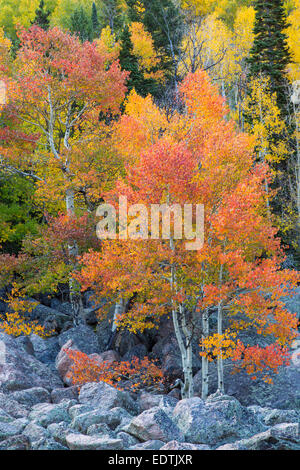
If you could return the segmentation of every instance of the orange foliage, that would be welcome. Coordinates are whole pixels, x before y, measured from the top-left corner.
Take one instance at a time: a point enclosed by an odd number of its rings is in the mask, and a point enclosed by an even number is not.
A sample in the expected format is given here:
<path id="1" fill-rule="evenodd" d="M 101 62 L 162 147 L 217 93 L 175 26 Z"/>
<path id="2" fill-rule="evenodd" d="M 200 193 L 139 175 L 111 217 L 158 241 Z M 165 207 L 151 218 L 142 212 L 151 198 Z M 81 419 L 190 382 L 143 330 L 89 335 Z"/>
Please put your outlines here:
<path id="1" fill-rule="evenodd" d="M 120 390 L 129 390 L 136 393 L 139 389 L 156 390 L 160 390 L 163 383 L 163 373 L 154 362 L 146 358 L 140 360 L 134 356 L 131 362 L 127 361 L 115 362 L 100 362 L 79 351 L 68 349 L 64 349 L 66 353 L 73 362 L 69 373 L 69 377 L 74 385 L 81 386 L 86 383 L 103 381 Z"/>

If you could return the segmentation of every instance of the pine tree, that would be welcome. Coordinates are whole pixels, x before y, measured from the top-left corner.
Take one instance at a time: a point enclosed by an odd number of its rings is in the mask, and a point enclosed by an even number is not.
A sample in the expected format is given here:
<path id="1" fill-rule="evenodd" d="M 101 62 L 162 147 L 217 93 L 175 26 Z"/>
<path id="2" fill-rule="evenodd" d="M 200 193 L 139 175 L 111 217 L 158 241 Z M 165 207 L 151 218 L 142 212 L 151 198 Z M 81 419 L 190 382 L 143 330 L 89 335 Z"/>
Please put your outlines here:
<path id="1" fill-rule="evenodd" d="M 153 94 L 157 91 L 157 84 L 154 80 L 150 79 L 145 79 L 142 72 L 139 67 L 138 59 L 133 53 L 133 47 L 130 35 L 129 28 L 126 24 L 120 37 L 121 47 L 119 58 L 122 69 L 131 72 L 127 83 L 128 92 L 130 92 L 134 87 L 138 94 L 145 97 L 148 93 Z"/>
<path id="2" fill-rule="evenodd" d="M 81 8 L 76 9 L 72 15 L 70 20 L 71 28 L 70 28 L 72 33 L 74 33 L 78 34 L 80 39 L 82 42 L 86 41 L 90 41 L 92 38 L 92 25 L 91 20 L 88 16 L 83 7 L 79 7 Z"/>
<path id="3" fill-rule="evenodd" d="M 44 0 L 40 0 L 40 3 L 38 9 L 36 10 L 36 14 L 35 19 L 30 23 L 40 26 L 43 30 L 48 30 L 50 25 L 49 17 L 50 15 L 50 11 L 45 9 L 45 7 Z"/>
<path id="4" fill-rule="evenodd" d="M 183 34 L 183 19 L 179 9 L 172 0 L 141 0 L 139 3 L 134 0 L 126 0 L 128 8 L 127 13 L 130 21 L 141 22 L 144 24 L 145 28 L 151 35 L 153 39 L 156 51 L 158 51 L 162 58 L 163 68 L 169 76 L 174 78 L 177 82 L 177 60 L 180 49 L 181 42 Z"/>
<path id="5" fill-rule="evenodd" d="M 91 20 L 92 24 L 93 34 L 94 37 L 99 37 L 100 27 L 98 16 L 97 8 L 95 2 L 93 2 L 92 7 L 92 13 Z"/>
<path id="6" fill-rule="evenodd" d="M 260 74 L 270 78 L 270 91 L 277 94 L 277 104 L 281 111 L 283 117 L 287 115 L 288 111 L 288 101 L 286 97 L 286 88 L 287 84 L 286 71 L 286 67 L 291 61 L 291 57 L 287 43 L 287 35 L 284 33 L 288 25 L 284 8 L 284 0 L 255 0 L 255 5 L 256 17 L 254 31 L 255 37 L 248 61 L 250 68 L 250 74 L 253 78 L 257 78 Z"/>

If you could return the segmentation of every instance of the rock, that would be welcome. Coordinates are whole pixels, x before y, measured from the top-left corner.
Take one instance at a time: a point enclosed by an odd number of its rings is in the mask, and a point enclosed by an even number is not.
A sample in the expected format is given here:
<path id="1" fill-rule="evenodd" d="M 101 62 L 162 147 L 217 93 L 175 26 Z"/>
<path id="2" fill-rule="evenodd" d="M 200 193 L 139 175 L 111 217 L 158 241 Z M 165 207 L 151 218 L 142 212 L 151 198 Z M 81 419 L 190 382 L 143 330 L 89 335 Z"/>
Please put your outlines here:
<path id="1" fill-rule="evenodd" d="M 204 445 L 194 444 L 188 443 L 184 443 L 173 440 L 164 445 L 160 450 L 164 451 L 167 450 L 211 450 L 210 446 Z"/>
<path id="2" fill-rule="evenodd" d="M 36 320 L 43 326 L 50 330 L 60 331 L 63 327 L 65 322 L 71 318 L 63 313 L 62 313 L 47 306 L 42 304 L 38 304 L 32 311 L 27 314 L 30 320 Z M 36 300 L 32 299 L 26 299 L 33 302 L 36 304 Z"/>
<path id="3" fill-rule="evenodd" d="M 11 399 L 11 395 L 7 395 L 2 393 L 0 393 L 0 408 L 10 415 L 15 418 L 18 418 L 27 417 L 29 412 L 25 406 L 20 404 L 20 403 L 12 398 Z"/>
<path id="4" fill-rule="evenodd" d="M 64 388 L 60 388 L 52 390 L 51 395 L 51 399 L 52 403 L 60 403 L 62 400 L 67 399 L 73 399 L 78 400 L 78 387 L 76 386 L 70 386 L 72 387 Z"/>
<path id="5" fill-rule="evenodd" d="M 15 342 L 19 344 L 18 345 L 24 349 L 26 353 L 30 355 L 35 356 L 33 344 L 32 343 L 29 336 L 20 336 L 15 338 Z"/>
<path id="6" fill-rule="evenodd" d="M 97 336 L 89 326 L 83 325 L 79 325 L 81 326 L 74 327 L 70 329 L 59 335 L 58 341 L 61 348 L 70 340 L 72 340 L 74 348 L 79 350 L 86 354 L 98 353 L 100 352 L 99 347 Z"/>
<path id="7" fill-rule="evenodd" d="M 58 404 L 40 404 L 33 406 L 32 410 L 29 415 L 29 419 L 33 421 L 34 423 L 44 427 L 46 427 L 53 423 L 59 423 L 63 421 L 67 423 L 71 422 L 68 412 L 71 403 L 74 404 L 71 400 L 70 402 L 62 402 Z"/>
<path id="8" fill-rule="evenodd" d="M 13 417 L 4 411 L 5 410 L 0 409 L 0 422 L 7 423 L 7 422 L 11 422 L 15 419 Z"/>
<path id="9" fill-rule="evenodd" d="M 33 347 L 34 354 L 37 359 L 43 363 L 48 364 L 54 364 L 56 357 L 59 352 L 60 348 L 57 336 L 48 338 L 42 338 L 35 334 L 31 334 L 29 338 L 31 343 Z"/>
<path id="10" fill-rule="evenodd" d="M 254 414 L 267 426 L 273 426 L 277 424 L 283 423 L 294 422 L 300 422 L 300 410 L 281 410 L 268 408 L 263 408 L 255 405 L 247 408 Z"/>
<path id="11" fill-rule="evenodd" d="M 57 442 L 66 447 L 67 447 L 66 438 L 66 437 L 70 432 L 70 430 L 67 423 L 63 422 L 59 422 L 61 423 L 54 423 L 50 424 L 47 428 L 47 430 L 53 439 Z"/>
<path id="12" fill-rule="evenodd" d="M 100 354 L 95 353 L 88 356 L 90 357 L 90 358 L 95 360 L 101 364 L 104 362 L 111 364 L 111 363 L 120 361 L 120 357 L 118 353 L 116 351 L 110 350 L 108 351 L 106 351 Z"/>
<path id="13" fill-rule="evenodd" d="M 129 449 L 132 450 L 160 450 L 164 444 L 164 442 L 160 440 L 150 440 L 143 443 L 140 443 L 130 447 Z"/>
<path id="14" fill-rule="evenodd" d="M 94 424 L 89 427 L 88 428 L 86 434 L 91 436 L 98 435 L 106 435 L 111 437 L 112 438 L 116 437 L 114 435 L 114 434 L 108 426 L 107 424 L 102 423 L 100 424 Z"/>
<path id="15" fill-rule="evenodd" d="M 283 423 L 275 425 L 271 429 L 271 436 L 280 439 L 285 439 L 297 442 L 299 439 L 299 423 Z"/>
<path id="16" fill-rule="evenodd" d="M 31 449 L 34 450 L 42 451 L 44 450 L 48 451 L 57 450 L 68 450 L 68 448 L 63 446 L 58 442 L 53 439 L 49 438 L 45 438 L 47 439 L 42 439 L 39 441 L 34 442 L 31 446 Z"/>
<path id="17" fill-rule="evenodd" d="M 25 350 L 20 348 L 14 338 L 4 333 L 0 333 L 0 342 L 5 345 L 5 361 L 0 364 L 0 392 L 10 392 L 27 389 L 34 387 L 41 387 L 50 390 L 57 388 L 62 385 L 58 375 L 54 374 L 47 366 L 39 361 L 31 355 L 25 352 Z"/>
<path id="18" fill-rule="evenodd" d="M 143 441 L 154 440 L 160 440 L 168 443 L 171 439 L 175 439 L 179 441 L 184 441 L 184 437 L 182 433 L 176 425 L 163 410 L 158 407 L 155 407 L 145 411 L 133 419 L 128 426 L 126 432 L 138 438 Z"/>
<path id="19" fill-rule="evenodd" d="M 112 429 L 114 429 L 122 423 L 128 423 L 133 417 L 124 409 L 118 407 L 107 410 L 103 410 L 102 407 L 85 413 L 77 415 L 72 422 L 72 428 L 84 433 L 86 433 L 88 428 L 93 425 L 102 423 L 108 425 Z"/>
<path id="20" fill-rule="evenodd" d="M 87 308 L 83 309 L 83 318 L 86 324 L 92 326 L 93 326 L 97 325 L 98 321 L 95 309 L 93 308 Z"/>
<path id="21" fill-rule="evenodd" d="M 56 358 L 55 365 L 59 375 L 64 383 L 67 385 L 71 386 L 72 384 L 71 371 L 71 367 L 73 363 L 73 361 L 69 356 L 66 351 L 67 350 L 78 350 L 71 339 L 70 340 L 66 342 L 67 343 L 63 345 Z"/>
<path id="22" fill-rule="evenodd" d="M 163 395 L 156 395 L 143 391 L 142 391 L 139 397 L 139 407 L 141 412 L 142 412 L 151 408 L 158 406 Z"/>
<path id="23" fill-rule="evenodd" d="M 89 411 L 93 411 L 94 409 L 91 405 L 87 404 L 77 404 L 69 408 L 68 412 L 71 419 L 73 419 L 77 417 L 78 415 L 83 414 Z"/>
<path id="24" fill-rule="evenodd" d="M 97 383 L 90 383 L 86 384 L 81 388 L 79 396 L 79 402 L 83 404 L 89 404 L 95 407 L 101 406 L 102 411 L 107 410 L 112 408 L 119 407 L 123 408 L 127 411 L 132 414 L 136 414 L 138 410 L 136 404 L 130 396 L 129 392 L 117 390 L 116 388 L 112 387 L 104 382 Z"/>
<path id="25" fill-rule="evenodd" d="M 282 299 L 284 302 L 286 307 L 291 313 L 295 313 L 296 314 L 298 319 L 300 319 L 300 289 L 298 286 L 291 295 Z"/>
<path id="26" fill-rule="evenodd" d="M 30 446 L 30 444 L 29 440 L 26 436 L 22 435 L 16 435 L 4 440 L 0 442 L 0 450 L 29 450 Z"/>
<path id="27" fill-rule="evenodd" d="M 263 407 L 268 407 L 276 409 L 300 409 L 300 362 L 292 361 L 289 366 L 281 368 L 278 373 L 273 378 L 273 384 L 268 384 L 261 381 L 253 381 L 244 371 L 233 375 L 231 374 L 232 368 L 231 366 L 225 368 L 225 382 L 227 385 L 227 393 L 237 398 L 243 406 L 247 406 L 249 403 Z M 216 378 L 213 376 L 211 381 L 212 387 L 216 386 Z M 297 354 L 297 350 L 293 353 L 295 358 Z"/>
<path id="28" fill-rule="evenodd" d="M 131 362 L 134 357 L 135 357 L 141 360 L 142 359 L 146 356 L 147 356 L 148 352 L 147 349 L 144 344 L 138 344 L 132 348 L 124 355 L 122 359 L 125 361 L 127 361 Z"/>
<path id="29" fill-rule="evenodd" d="M 8 423 L 0 422 L 0 440 L 4 440 L 9 437 L 17 435 L 22 433 L 23 429 L 25 428 L 29 421 L 25 418 L 20 418 L 12 421 Z"/>
<path id="30" fill-rule="evenodd" d="M 264 432 L 255 435 L 247 439 L 240 440 L 230 444 L 221 446 L 216 450 L 300 450 L 299 431 L 299 423 L 282 423 L 271 428 Z"/>
<path id="31" fill-rule="evenodd" d="M 50 304 L 51 308 L 72 318 L 73 311 L 72 310 L 72 306 L 70 302 L 62 302 L 56 298 L 52 298 Z"/>
<path id="32" fill-rule="evenodd" d="M 164 395 L 163 395 L 160 400 L 158 406 L 172 419 L 173 413 L 173 411 L 176 406 L 178 402 L 178 401 L 176 398 Z"/>
<path id="33" fill-rule="evenodd" d="M 125 432 L 121 431 L 122 432 L 117 433 L 116 437 L 119 439 L 122 439 L 124 447 L 125 448 L 130 448 L 130 447 L 140 443 L 140 441 L 136 438 Z"/>
<path id="34" fill-rule="evenodd" d="M 112 439 L 109 437 L 104 437 L 88 436 L 81 434 L 68 434 L 66 439 L 67 444 L 70 450 L 123 450 L 123 441 L 120 439 Z"/>
<path id="35" fill-rule="evenodd" d="M 263 429 L 263 426 L 254 418 L 252 414 L 241 406 L 239 402 L 231 397 L 222 396 L 220 397 L 212 397 L 205 402 L 198 397 L 181 400 L 176 406 L 173 413 L 173 417 L 174 421 L 185 436 L 185 440 L 190 443 L 214 445 L 226 439 L 243 436 L 255 431 Z"/>
<path id="36" fill-rule="evenodd" d="M 50 403 L 51 399 L 50 393 L 45 389 L 40 387 L 35 387 L 33 388 L 14 392 L 9 396 L 11 397 L 19 403 L 20 403 L 29 408 L 39 403 Z"/>
<path id="37" fill-rule="evenodd" d="M 42 440 L 40 439 L 44 440 L 49 437 L 50 437 L 50 433 L 44 427 L 40 426 L 33 422 L 31 422 L 24 428 L 23 433 L 23 435 L 27 437 L 32 445 L 35 442 Z"/>

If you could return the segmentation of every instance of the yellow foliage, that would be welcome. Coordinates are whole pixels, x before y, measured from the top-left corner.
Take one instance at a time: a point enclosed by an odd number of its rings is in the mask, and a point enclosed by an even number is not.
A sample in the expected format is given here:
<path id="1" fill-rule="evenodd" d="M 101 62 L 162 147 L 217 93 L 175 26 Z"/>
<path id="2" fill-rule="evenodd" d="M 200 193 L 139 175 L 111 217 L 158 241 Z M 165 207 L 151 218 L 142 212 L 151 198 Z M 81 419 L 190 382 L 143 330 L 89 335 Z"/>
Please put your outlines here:
<path id="1" fill-rule="evenodd" d="M 199 15 L 204 15 L 212 11 L 213 8 L 215 3 L 215 0 L 181 0 L 181 5 L 184 10 L 189 10 L 191 13 Z"/>
<path id="2" fill-rule="evenodd" d="M 288 21 L 290 25 L 287 31 L 288 37 L 288 44 L 294 61 L 289 67 L 289 76 L 292 82 L 300 79 L 300 0 L 298 0 L 294 3 L 296 3 L 295 8 L 288 17 Z"/>
<path id="3" fill-rule="evenodd" d="M 245 130 L 254 135 L 257 143 L 257 150 L 260 156 L 261 161 L 272 162 L 279 162 L 287 156 L 288 152 L 286 145 L 286 140 L 279 141 L 277 137 L 276 143 L 272 143 L 271 134 L 284 135 L 285 128 L 285 124 L 280 115 L 280 111 L 277 105 L 276 94 L 272 94 L 269 90 L 267 78 L 262 77 L 257 79 L 252 80 L 249 85 L 250 93 L 246 98 L 243 105 L 244 110 L 251 119 L 251 124 L 245 124 Z"/>
<path id="4" fill-rule="evenodd" d="M 38 302 L 35 303 L 26 301 L 16 286 L 15 285 L 11 293 L 5 301 L 8 304 L 10 312 L 5 314 L 5 320 L 1 321 L 0 326 L 0 330 L 4 331 L 6 334 L 11 335 L 17 337 L 23 335 L 27 336 L 33 333 L 40 336 L 44 338 L 49 336 L 54 332 L 50 331 L 46 331 L 44 327 L 40 325 L 38 325 L 36 321 L 29 321 L 24 318 L 24 312 L 31 312 L 38 304 Z"/>
<path id="5" fill-rule="evenodd" d="M 98 51 L 104 55 L 108 53 L 111 59 L 112 60 L 116 60 L 118 58 L 120 50 L 120 45 L 116 40 L 115 34 L 112 32 L 110 27 L 109 25 L 102 29 L 101 33 L 100 38 L 95 40 L 94 42 L 96 43 Z"/>
<path id="6" fill-rule="evenodd" d="M 138 22 L 132 22 L 129 27 L 131 37 L 131 41 L 133 46 L 133 54 L 138 58 L 139 65 L 142 70 L 144 74 L 145 78 L 152 78 L 161 81 L 164 79 L 164 75 L 162 71 L 154 72 L 150 70 L 159 65 L 159 60 L 156 53 L 153 40 L 151 34 L 145 30 L 144 25 Z"/>
<path id="7" fill-rule="evenodd" d="M 206 357 L 210 362 L 218 358 L 228 359 L 232 356 L 236 348 L 236 342 L 234 341 L 237 335 L 229 330 L 227 330 L 222 334 L 217 333 L 203 339 L 200 343 L 201 348 L 202 346 L 202 351 L 199 355 Z"/>

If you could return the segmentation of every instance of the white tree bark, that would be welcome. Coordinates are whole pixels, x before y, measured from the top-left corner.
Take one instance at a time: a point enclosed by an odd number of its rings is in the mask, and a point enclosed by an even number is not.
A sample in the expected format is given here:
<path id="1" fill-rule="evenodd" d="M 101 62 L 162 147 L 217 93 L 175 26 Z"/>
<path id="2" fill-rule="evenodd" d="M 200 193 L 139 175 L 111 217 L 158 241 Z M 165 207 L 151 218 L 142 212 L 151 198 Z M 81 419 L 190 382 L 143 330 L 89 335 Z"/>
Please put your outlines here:
<path id="1" fill-rule="evenodd" d="M 208 371 L 208 361 L 207 357 L 202 356 L 202 398 L 203 400 L 207 399 L 208 395 L 209 378 Z M 209 335 L 209 320 L 208 309 L 206 309 L 202 314 L 202 340 L 206 339 Z M 202 352 L 204 350 L 203 346 L 202 348 Z"/>
<path id="2" fill-rule="evenodd" d="M 220 394 L 224 394 L 224 369 L 222 353 L 218 356 L 217 363 L 218 383 L 218 391 Z M 222 302 L 220 302 L 218 306 L 218 317 L 217 321 L 218 327 L 218 334 L 222 336 L 222 331 L 223 313 Z"/>

